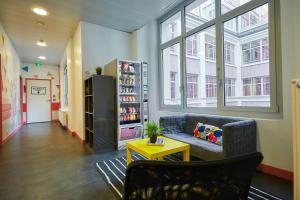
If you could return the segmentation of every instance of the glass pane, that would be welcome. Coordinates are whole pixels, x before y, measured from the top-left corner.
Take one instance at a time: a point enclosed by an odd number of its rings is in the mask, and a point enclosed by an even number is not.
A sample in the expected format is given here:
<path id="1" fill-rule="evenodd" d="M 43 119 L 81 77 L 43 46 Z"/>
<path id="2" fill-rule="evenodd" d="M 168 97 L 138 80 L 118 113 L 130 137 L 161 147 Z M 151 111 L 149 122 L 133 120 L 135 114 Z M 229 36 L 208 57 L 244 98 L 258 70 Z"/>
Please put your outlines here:
<path id="1" fill-rule="evenodd" d="M 140 79 L 141 79 L 140 63 L 129 62 L 125 61 L 120 61 L 118 66 L 119 68 L 119 94 L 120 112 L 119 110 L 120 125 L 138 123 L 140 123 L 140 110 L 141 104 L 140 100 L 141 96 L 141 83 Z"/>
<path id="2" fill-rule="evenodd" d="M 221 13 L 223 14 L 229 12 L 229 11 L 234 9 L 246 3 L 252 1 L 250 0 L 221 0 Z"/>
<path id="3" fill-rule="evenodd" d="M 187 107 L 217 107 L 217 89 L 216 66 L 216 55 L 215 28 L 214 26 L 200 32 L 190 36 L 191 37 L 186 38 L 186 67 L 187 75 L 186 73 L 187 101 Z"/>
<path id="4" fill-rule="evenodd" d="M 174 15 L 165 21 L 161 24 L 161 43 L 164 43 L 181 35 L 181 14 L 179 11 L 178 13 Z"/>
<path id="5" fill-rule="evenodd" d="M 164 95 L 164 104 L 167 105 L 181 105 L 181 94 L 180 90 L 181 82 L 180 59 L 180 57 L 179 44 L 176 44 L 172 46 L 163 50 L 163 59 L 162 57 L 163 63 L 163 75 L 164 89 L 163 87 Z"/>
<path id="6" fill-rule="evenodd" d="M 266 4 L 242 15 L 232 19 L 224 24 L 224 47 L 225 79 L 225 105 L 229 106 L 270 107 L 270 100 L 269 61 L 269 51 L 268 8 L 268 4 Z M 255 16 L 255 20 L 251 20 L 251 16 Z M 236 29 L 232 29 L 229 27 L 236 27 Z"/>
<path id="7" fill-rule="evenodd" d="M 205 23 L 206 22 L 211 20 L 215 18 L 215 1 L 207 0 L 196 0 L 185 8 L 185 12 L 186 14 L 185 18 L 186 22 L 186 32 Z"/>

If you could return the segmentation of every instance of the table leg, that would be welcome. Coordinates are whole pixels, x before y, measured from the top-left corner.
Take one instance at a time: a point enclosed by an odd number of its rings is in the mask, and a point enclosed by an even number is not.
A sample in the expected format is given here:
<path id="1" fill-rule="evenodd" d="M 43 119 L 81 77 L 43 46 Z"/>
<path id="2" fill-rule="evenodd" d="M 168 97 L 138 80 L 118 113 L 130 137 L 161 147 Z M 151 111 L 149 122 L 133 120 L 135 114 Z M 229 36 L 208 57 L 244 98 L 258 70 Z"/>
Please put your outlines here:
<path id="1" fill-rule="evenodd" d="M 157 160 L 163 160 L 163 157 L 158 157 Z"/>
<path id="2" fill-rule="evenodd" d="M 190 161 L 190 152 L 189 148 L 183 151 L 183 161 Z"/>
<path id="3" fill-rule="evenodd" d="M 131 151 L 127 146 L 126 150 L 127 158 L 127 166 L 131 163 L 132 159 L 131 161 L 132 158 L 131 155 Z"/>

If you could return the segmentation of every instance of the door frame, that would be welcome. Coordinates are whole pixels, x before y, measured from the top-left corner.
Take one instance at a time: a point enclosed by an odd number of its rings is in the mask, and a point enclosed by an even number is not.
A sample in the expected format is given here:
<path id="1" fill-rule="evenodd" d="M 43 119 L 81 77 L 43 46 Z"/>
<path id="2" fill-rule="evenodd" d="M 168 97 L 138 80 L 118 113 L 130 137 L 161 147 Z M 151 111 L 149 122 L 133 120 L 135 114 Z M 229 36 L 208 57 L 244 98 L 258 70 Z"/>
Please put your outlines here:
<path id="1" fill-rule="evenodd" d="M 20 115 L 21 113 L 20 120 L 22 126 L 24 122 L 23 117 L 23 80 L 22 76 L 19 77 L 20 85 Z"/>
<path id="2" fill-rule="evenodd" d="M 4 143 L 3 142 L 2 138 L 3 134 L 2 136 L 3 129 L 2 124 L 2 92 L 3 88 L 1 87 L 3 87 L 2 72 L 1 53 L 0 56 L 0 144 Z"/>
<path id="3" fill-rule="evenodd" d="M 26 123 L 28 123 L 28 80 L 32 80 L 45 81 L 49 81 L 50 83 L 50 106 L 49 104 L 50 108 L 50 123 L 52 120 L 52 81 L 51 79 L 47 79 L 31 78 L 27 78 L 25 79 L 26 85 Z"/>

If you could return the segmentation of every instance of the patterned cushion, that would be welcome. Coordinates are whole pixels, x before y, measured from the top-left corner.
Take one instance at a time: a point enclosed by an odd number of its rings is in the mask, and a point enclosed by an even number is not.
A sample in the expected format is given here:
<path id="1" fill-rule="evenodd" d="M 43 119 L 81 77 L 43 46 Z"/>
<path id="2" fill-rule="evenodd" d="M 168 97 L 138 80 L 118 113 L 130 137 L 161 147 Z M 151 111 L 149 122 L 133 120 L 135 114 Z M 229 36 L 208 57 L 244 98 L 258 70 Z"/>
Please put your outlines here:
<path id="1" fill-rule="evenodd" d="M 206 140 L 213 143 L 220 145 L 222 145 L 222 130 L 221 128 L 206 124 L 202 123 L 199 122 L 194 130 L 194 136 L 204 140 Z"/>

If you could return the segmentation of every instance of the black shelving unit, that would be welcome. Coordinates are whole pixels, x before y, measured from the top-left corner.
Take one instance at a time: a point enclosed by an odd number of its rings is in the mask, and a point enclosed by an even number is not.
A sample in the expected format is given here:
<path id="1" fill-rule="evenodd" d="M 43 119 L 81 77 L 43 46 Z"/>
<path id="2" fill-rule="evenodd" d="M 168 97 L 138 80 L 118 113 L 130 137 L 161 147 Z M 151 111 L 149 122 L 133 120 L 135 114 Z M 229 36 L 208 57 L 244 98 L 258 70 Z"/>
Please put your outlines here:
<path id="1" fill-rule="evenodd" d="M 111 76 L 99 75 L 95 75 L 85 81 L 85 140 L 87 145 L 92 148 L 94 152 L 103 152 L 116 149 L 116 140 L 117 130 L 116 119 L 115 112 L 116 114 L 115 94 L 115 79 Z"/>

